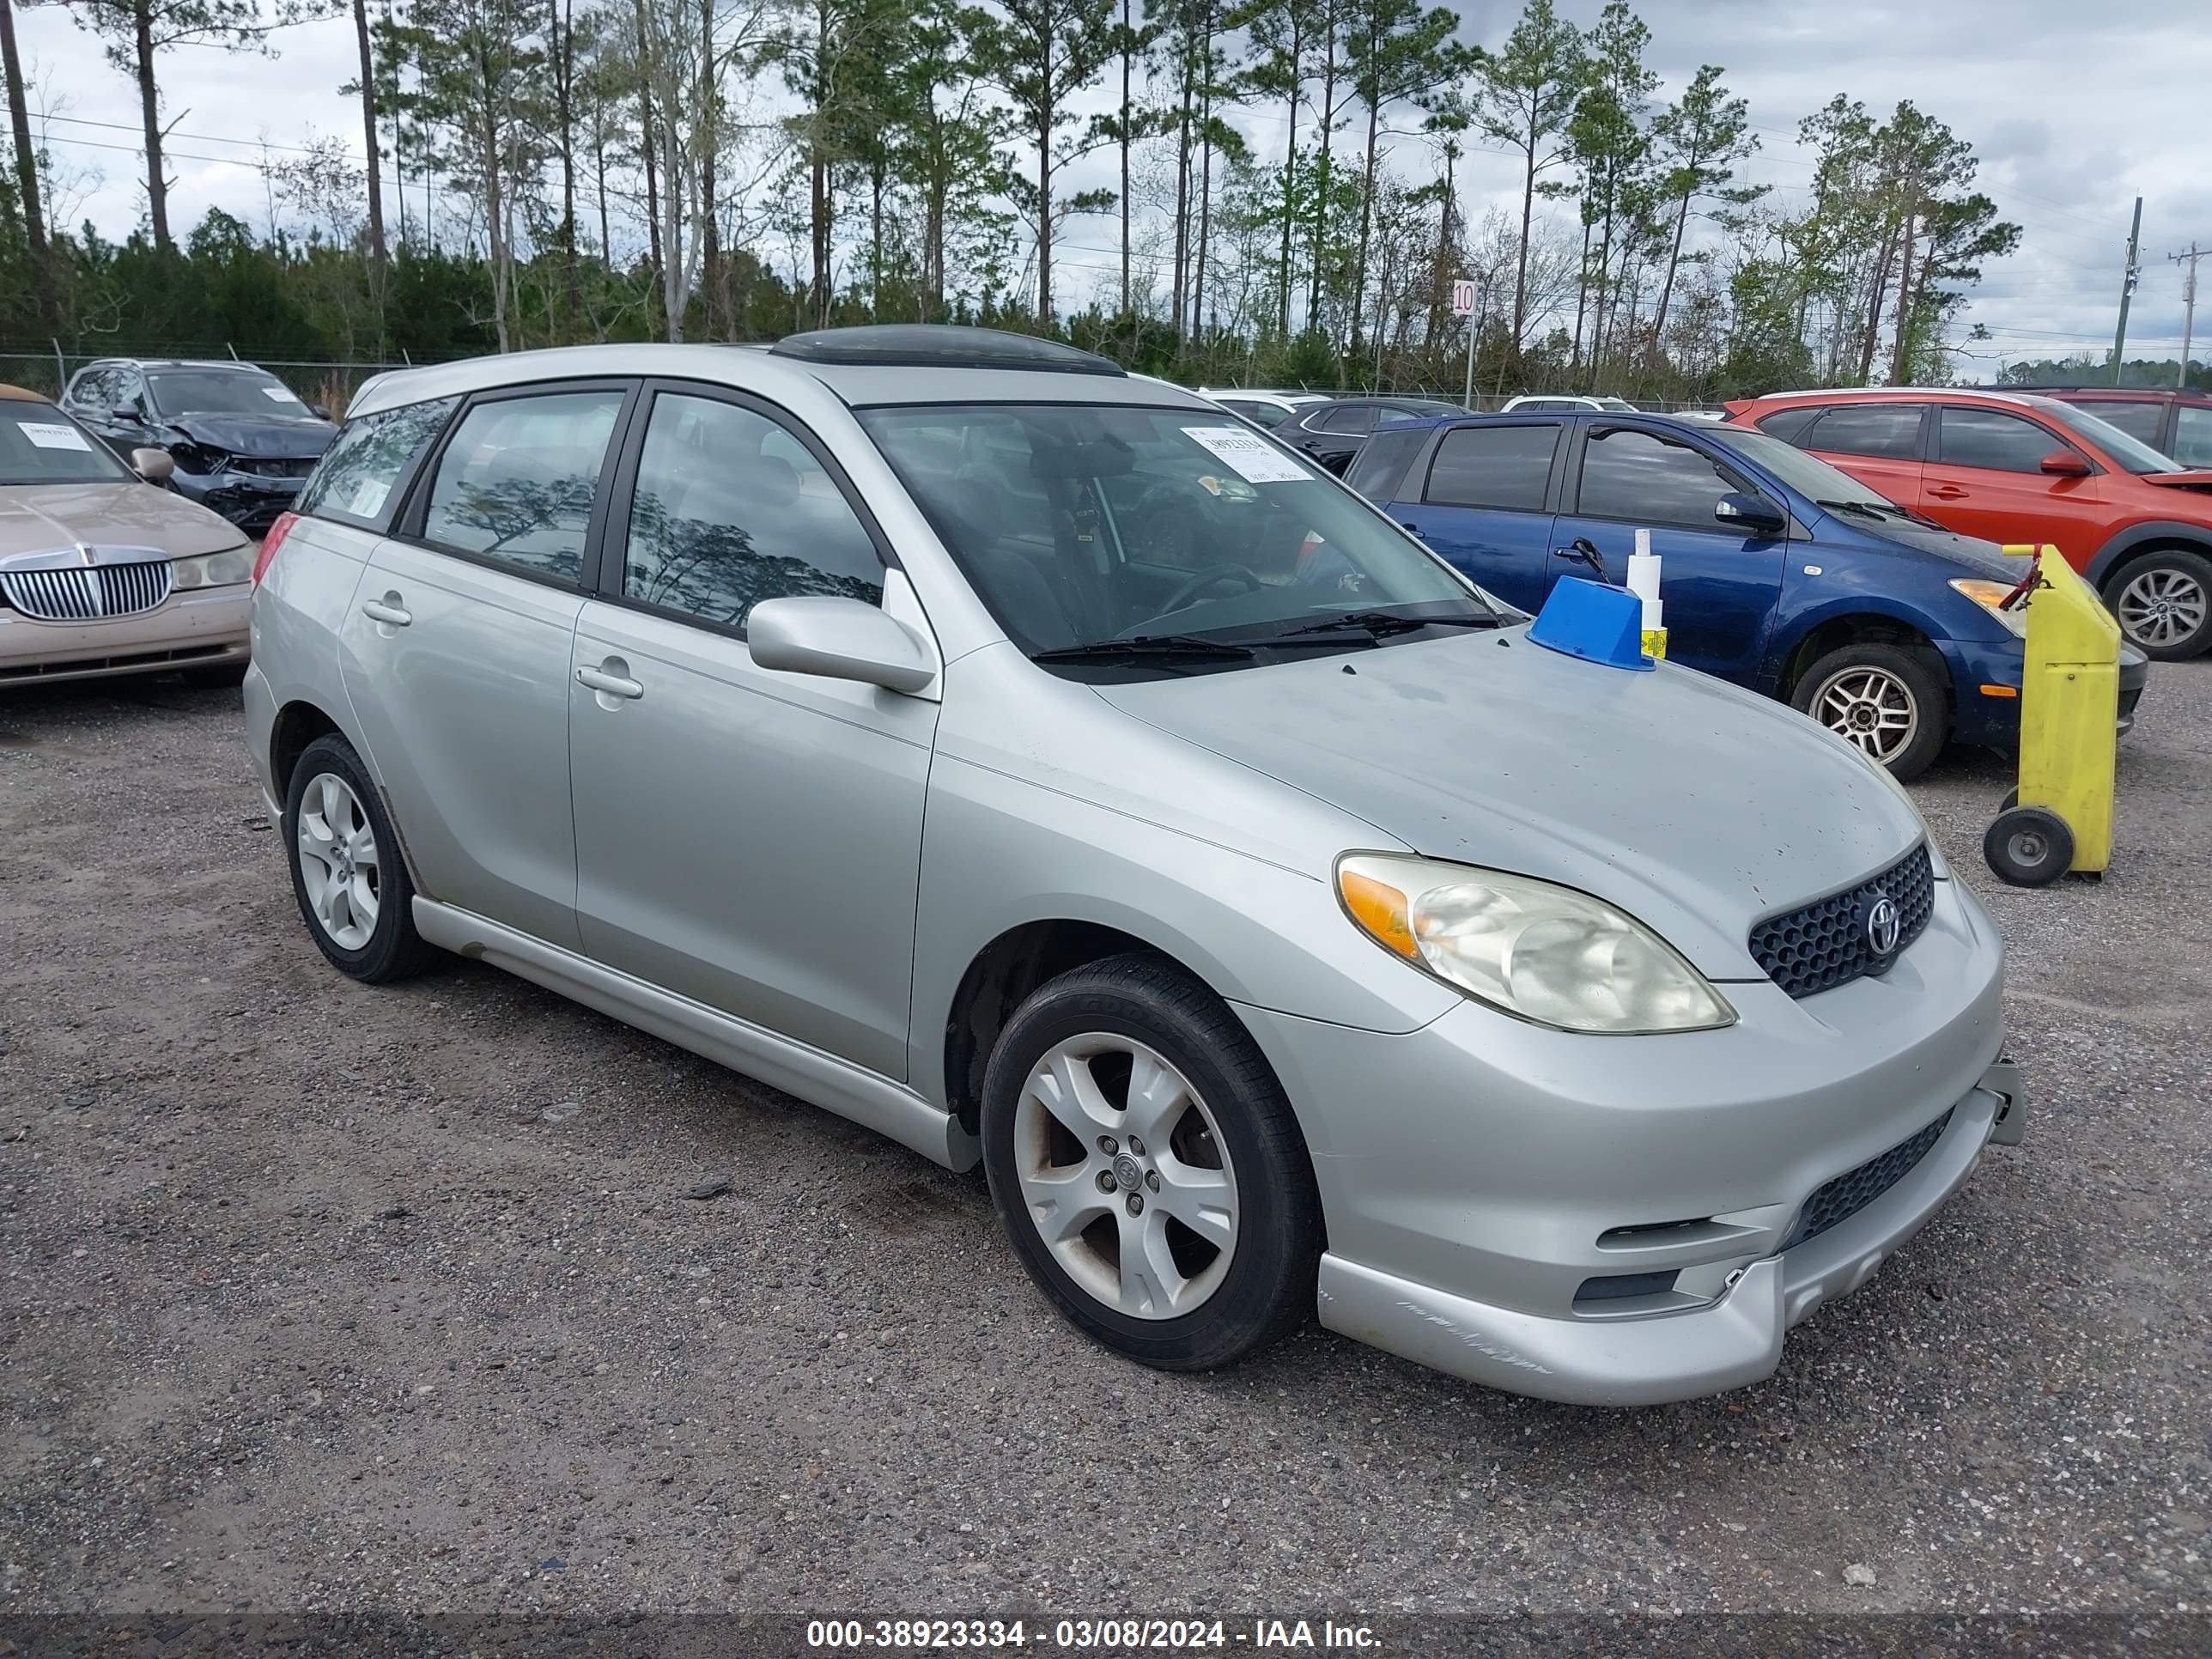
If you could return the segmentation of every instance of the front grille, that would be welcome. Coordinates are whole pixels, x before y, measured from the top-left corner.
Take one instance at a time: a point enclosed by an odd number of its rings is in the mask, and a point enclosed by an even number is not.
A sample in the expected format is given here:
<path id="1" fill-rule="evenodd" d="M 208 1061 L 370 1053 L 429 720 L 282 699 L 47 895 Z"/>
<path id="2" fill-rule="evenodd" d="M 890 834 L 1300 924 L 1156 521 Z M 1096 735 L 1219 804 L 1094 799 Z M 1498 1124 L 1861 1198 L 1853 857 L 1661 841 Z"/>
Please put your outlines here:
<path id="1" fill-rule="evenodd" d="M 89 622 L 130 617 L 157 608 L 169 594 L 172 566 L 165 561 L 74 568 L 0 571 L 0 597 L 22 615 L 49 622 Z"/>
<path id="2" fill-rule="evenodd" d="M 228 464 L 228 471 L 271 478 L 304 478 L 312 471 L 316 463 L 313 458 L 284 458 L 233 457 Z"/>
<path id="3" fill-rule="evenodd" d="M 1917 938 L 1927 923 L 1932 905 L 1934 876 L 1924 842 L 1902 860 L 1868 881 L 1795 911 L 1765 920 L 1753 927 L 1748 941 L 1751 954 L 1771 979 L 1791 998 L 1805 998 L 1886 968 Z M 1899 907 L 1900 926 L 1897 948 L 1885 957 L 1876 956 L 1868 938 L 1865 913 L 1879 897 L 1887 896 Z"/>
<path id="4" fill-rule="evenodd" d="M 1836 1226 L 1876 1200 L 1907 1175 L 1938 1141 L 1953 1116 L 1953 1108 L 1910 1138 L 1865 1163 L 1824 1184 L 1810 1196 L 1781 1247 L 1784 1252 Z"/>

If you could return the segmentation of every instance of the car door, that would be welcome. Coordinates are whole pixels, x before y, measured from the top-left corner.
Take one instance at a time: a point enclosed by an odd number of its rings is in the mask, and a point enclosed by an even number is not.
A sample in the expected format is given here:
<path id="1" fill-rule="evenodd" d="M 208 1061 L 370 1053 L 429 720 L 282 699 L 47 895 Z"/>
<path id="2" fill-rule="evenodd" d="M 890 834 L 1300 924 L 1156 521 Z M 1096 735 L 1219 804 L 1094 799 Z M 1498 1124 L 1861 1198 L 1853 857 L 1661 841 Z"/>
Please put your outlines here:
<path id="1" fill-rule="evenodd" d="M 760 668 L 745 645 L 746 615 L 759 600 L 789 595 L 841 595 L 892 605 L 911 627 L 927 628 L 902 574 L 888 572 L 880 532 L 818 441 L 773 406 L 723 389 L 668 381 L 656 385 L 634 426 L 608 532 L 600 586 L 577 625 L 571 733 L 580 932 L 586 953 L 610 966 L 892 1078 L 904 1078 L 924 798 L 939 704 L 866 684 Z"/>
<path id="2" fill-rule="evenodd" d="M 1917 507 L 1923 486 L 1926 405 L 1883 401 L 1861 401 L 1832 405 L 1818 411 L 1811 422 L 1792 441 L 1841 468 L 1888 500 L 1902 507 Z"/>
<path id="3" fill-rule="evenodd" d="M 1559 420 L 1499 418 L 1444 428 L 1424 475 L 1419 469 L 1400 486 L 1400 499 L 1387 508 L 1392 516 L 1453 565 L 1498 597 L 1522 608 L 1534 611 L 1547 588 L 1547 569 L 1552 538 L 1551 483 L 1564 428 Z"/>
<path id="4" fill-rule="evenodd" d="M 571 950 L 577 949 L 575 842 L 570 799 L 568 718 L 574 629 L 586 597 L 586 550 L 604 511 L 608 458 L 636 387 L 614 380 L 502 389 L 473 398 L 453 421 L 393 533 L 376 543 L 341 629 L 342 669 L 349 696 L 424 894 Z"/>
<path id="5" fill-rule="evenodd" d="M 1595 421 L 1588 422 L 1552 533 L 1551 576 L 1594 577 L 1586 553 L 1594 550 L 1613 584 L 1624 582 L 1637 528 L 1651 531 L 1651 550 L 1661 558 L 1661 589 L 1669 659 L 1742 684 L 1753 682 L 1778 603 L 1787 543 L 1783 535 L 1752 535 L 1718 524 L 1714 510 L 1722 495 L 1765 493 L 1720 453 L 1673 433 Z"/>
<path id="6" fill-rule="evenodd" d="M 2085 563 L 2103 539 L 2101 468 L 2061 433 L 2026 415 L 1974 404 L 1940 405 L 1936 450 L 1924 470 L 1921 510 L 1949 529 L 2001 544 L 2052 544 L 2072 562 Z M 2041 471 L 2044 458 L 2060 452 L 2074 454 L 2092 470 L 2087 477 L 2053 476 Z"/>
<path id="7" fill-rule="evenodd" d="M 2168 453 L 2185 467 L 2195 469 L 2212 469 L 2212 408 L 2183 403 L 2175 410 L 2173 441 Z"/>

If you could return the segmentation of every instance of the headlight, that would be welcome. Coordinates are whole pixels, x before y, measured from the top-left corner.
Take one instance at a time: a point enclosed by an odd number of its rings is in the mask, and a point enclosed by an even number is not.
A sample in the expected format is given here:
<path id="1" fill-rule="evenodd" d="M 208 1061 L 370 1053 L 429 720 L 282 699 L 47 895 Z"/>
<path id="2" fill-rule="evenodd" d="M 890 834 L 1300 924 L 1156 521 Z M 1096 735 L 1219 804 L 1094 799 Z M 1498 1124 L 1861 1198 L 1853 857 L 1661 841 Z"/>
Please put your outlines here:
<path id="1" fill-rule="evenodd" d="M 187 590 L 246 582 L 252 575 L 254 555 L 251 546 L 242 545 L 234 550 L 172 561 L 172 591 Z"/>
<path id="2" fill-rule="evenodd" d="M 1961 579 L 1949 581 L 1951 587 L 1992 616 L 2012 634 L 2024 639 L 2027 627 L 2025 605 L 2006 609 L 2003 601 L 2015 591 L 2013 586 L 1996 580 L 1976 579 Z"/>
<path id="3" fill-rule="evenodd" d="M 1496 1009 L 1537 1024 L 1581 1033 L 1638 1034 L 1711 1029 L 1734 1024 L 1736 1013 L 1710 984 L 1661 939 L 1627 915 L 1584 893 L 1530 878 L 1438 861 L 1385 854 L 1353 854 L 1339 860 L 1335 876 L 1340 898 L 1355 924 L 1383 947 Z"/>

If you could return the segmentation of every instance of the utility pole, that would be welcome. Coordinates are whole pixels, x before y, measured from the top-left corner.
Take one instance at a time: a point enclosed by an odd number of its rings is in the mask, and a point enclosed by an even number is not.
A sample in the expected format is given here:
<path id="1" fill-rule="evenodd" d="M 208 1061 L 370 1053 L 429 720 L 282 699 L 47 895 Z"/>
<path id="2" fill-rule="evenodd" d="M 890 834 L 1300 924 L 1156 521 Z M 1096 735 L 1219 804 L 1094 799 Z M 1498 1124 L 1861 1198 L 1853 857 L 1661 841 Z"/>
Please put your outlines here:
<path id="1" fill-rule="evenodd" d="M 2177 386 L 2185 389 L 2188 386 L 2189 357 L 2193 331 L 2193 312 L 2197 292 L 2197 268 L 2199 258 L 2209 250 L 2201 250 L 2194 241 L 2186 253 L 2168 255 L 2169 262 L 2187 267 L 2185 288 L 2185 330 Z"/>
<path id="2" fill-rule="evenodd" d="M 2124 345 L 2130 303 L 2139 278 L 2139 241 L 2142 201 L 2139 197 L 2135 199 L 2133 222 L 2128 243 L 2127 258 L 2112 368 L 2112 384 L 2120 385 L 2124 374 Z"/>

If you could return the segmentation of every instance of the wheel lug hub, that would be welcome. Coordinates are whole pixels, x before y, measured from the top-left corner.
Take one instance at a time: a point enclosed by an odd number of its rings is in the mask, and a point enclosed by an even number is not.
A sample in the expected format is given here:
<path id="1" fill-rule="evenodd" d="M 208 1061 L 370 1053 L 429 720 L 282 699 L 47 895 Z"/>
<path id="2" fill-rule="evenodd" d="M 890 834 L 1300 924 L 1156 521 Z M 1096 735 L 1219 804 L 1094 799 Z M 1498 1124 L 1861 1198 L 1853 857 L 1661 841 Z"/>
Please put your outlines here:
<path id="1" fill-rule="evenodd" d="M 1098 1137 L 1097 1145 L 1100 1151 L 1109 1158 L 1114 1157 L 1120 1149 L 1115 1139 L 1110 1135 L 1103 1134 Z"/>
<path id="2" fill-rule="evenodd" d="M 1140 1214 L 1144 1207 L 1144 1200 L 1139 1193 L 1131 1192 L 1127 1198 L 1127 1207 L 1128 1214 L 1134 1216 Z"/>
<path id="3" fill-rule="evenodd" d="M 1156 1194 L 1160 1190 L 1160 1177 L 1156 1170 L 1146 1170 L 1143 1182 L 1146 1188 Z"/>
<path id="4" fill-rule="evenodd" d="M 1097 1176 L 1097 1183 L 1100 1190 L 1103 1193 L 1110 1194 L 1116 1189 L 1116 1182 L 1113 1172 L 1109 1170 L 1101 1170 Z"/>
<path id="5" fill-rule="evenodd" d="M 1127 1149 L 1132 1155 L 1141 1158 L 1145 1155 L 1146 1149 L 1142 1140 L 1132 1134 L 1127 1142 Z"/>

